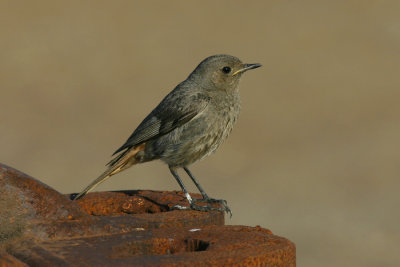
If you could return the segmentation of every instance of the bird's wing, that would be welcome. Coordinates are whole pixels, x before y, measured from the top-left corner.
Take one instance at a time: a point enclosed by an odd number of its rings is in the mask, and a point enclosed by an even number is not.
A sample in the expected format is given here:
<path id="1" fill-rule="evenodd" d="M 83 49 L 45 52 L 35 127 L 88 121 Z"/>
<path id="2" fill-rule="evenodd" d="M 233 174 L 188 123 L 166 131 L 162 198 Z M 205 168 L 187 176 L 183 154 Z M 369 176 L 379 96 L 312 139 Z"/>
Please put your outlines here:
<path id="1" fill-rule="evenodd" d="M 210 98 L 207 96 L 198 94 L 187 96 L 170 94 L 149 114 L 120 148 L 114 152 L 114 155 L 124 150 L 138 145 L 147 141 L 166 134 L 188 122 L 205 109 L 209 102 Z"/>

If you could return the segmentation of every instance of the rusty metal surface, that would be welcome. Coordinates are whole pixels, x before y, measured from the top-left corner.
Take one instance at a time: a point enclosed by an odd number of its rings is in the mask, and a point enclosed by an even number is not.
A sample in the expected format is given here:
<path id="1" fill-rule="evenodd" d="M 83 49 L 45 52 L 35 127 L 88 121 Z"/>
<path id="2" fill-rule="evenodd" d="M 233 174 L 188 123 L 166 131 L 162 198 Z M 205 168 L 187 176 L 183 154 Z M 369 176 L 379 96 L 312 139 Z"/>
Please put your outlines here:
<path id="1" fill-rule="evenodd" d="M 87 194 L 85 197 L 76 201 L 81 208 L 91 215 L 117 215 L 132 214 L 155 213 L 163 212 L 172 210 L 174 205 L 187 206 L 189 205 L 184 195 L 181 191 L 162 191 L 140 190 L 132 190 L 128 191 L 108 192 L 96 192 Z M 201 194 L 191 194 L 193 198 L 201 198 Z M 72 198 L 71 195 L 68 197 Z"/>
<path id="2" fill-rule="evenodd" d="M 210 266 L 295 266 L 295 245 L 288 240 L 274 235 L 270 231 L 260 227 L 224 226 L 224 213 L 217 211 L 208 212 L 172 210 L 173 205 L 187 205 L 185 197 L 179 192 L 137 190 L 131 191 L 91 193 L 77 201 L 71 201 L 69 195 L 65 196 L 27 175 L 0 164 L 0 245 L 7 248 L 8 253 L 0 254 L 0 265 L 14 259 L 32 266 Z"/>
<path id="3" fill-rule="evenodd" d="M 28 267 L 28 265 L 22 262 L 13 256 L 2 250 L 0 250 L 0 267 Z"/>
<path id="4" fill-rule="evenodd" d="M 0 163 L 0 190 L 2 201 L 14 202 L 23 209 L 24 216 L 37 220 L 58 219 L 79 218 L 86 215 L 78 206 L 77 204 L 69 200 L 67 196 L 62 195 L 55 190 L 39 181 L 23 173 Z"/>
<path id="5" fill-rule="evenodd" d="M 47 241 L 31 245 L 29 251 L 24 253 L 31 255 L 27 263 L 32 265 L 49 266 L 59 265 L 64 266 L 211 266 L 295 266 L 295 246 L 288 240 L 274 235 L 262 228 L 241 226 L 203 226 L 195 229 L 191 228 L 155 229 L 139 229 L 130 233 L 72 239 L 66 239 L 55 242 Z M 23 252 L 16 250 L 17 256 L 24 256 Z"/>
<path id="6" fill-rule="evenodd" d="M 190 227 L 195 227 L 209 225 L 223 225 L 224 220 L 223 217 L 224 215 L 216 211 L 209 212 L 183 211 L 172 211 L 154 214 L 137 214 L 121 216 L 99 216 L 91 217 L 90 220 L 84 219 L 65 221 L 42 222 L 35 224 L 33 228 L 30 232 L 34 235 L 40 235 L 42 239 L 60 239 L 65 238 L 104 235 L 124 233 L 135 231 L 139 228 L 148 229 Z"/>

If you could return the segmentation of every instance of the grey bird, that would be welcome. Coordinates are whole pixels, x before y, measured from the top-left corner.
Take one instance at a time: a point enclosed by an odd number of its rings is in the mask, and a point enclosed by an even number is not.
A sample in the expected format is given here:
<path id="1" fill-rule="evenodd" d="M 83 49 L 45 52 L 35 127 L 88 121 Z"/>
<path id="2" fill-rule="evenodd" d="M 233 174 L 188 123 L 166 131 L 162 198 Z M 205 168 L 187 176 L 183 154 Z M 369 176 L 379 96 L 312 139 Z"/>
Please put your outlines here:
<path id="1" fill-rule="evenodd" d="M 226 211 L 232 214 L 225 200 L 212 199 L 205 192 L 188 168 L 188 166 L 204 158 L 214 152 L 230 133 L 238 117 L 240 109 L 240 101 L 238 85 L 243 73 L 248 70 L 258 68 L 262 64 L 245 64 L 236 57 L 228 55 L 215 55 L 204 59 L 186 79 L 174 88 L 142 122 L 123 145 L 114 152 L 115 157 L 107 164 L 107 170 L 91 183 L 80 193 L 74 199 L 79 199 L 98 185 L 110 177 L 136 164 L 159 159 L 165 162 L 184 193 L 191 207 L 174 206 L 178 209 L 191 209 L 203 211 L 214 210 Z M 178 168 L 183 168 L 203 196 L 203 199 L 193 199 L 186 189 L 177 172 Z M 211 204 L 220 203 L 225 208 L 216 208 L 211 205 L 204 206 L 195 204 L 200 201 Z"/>

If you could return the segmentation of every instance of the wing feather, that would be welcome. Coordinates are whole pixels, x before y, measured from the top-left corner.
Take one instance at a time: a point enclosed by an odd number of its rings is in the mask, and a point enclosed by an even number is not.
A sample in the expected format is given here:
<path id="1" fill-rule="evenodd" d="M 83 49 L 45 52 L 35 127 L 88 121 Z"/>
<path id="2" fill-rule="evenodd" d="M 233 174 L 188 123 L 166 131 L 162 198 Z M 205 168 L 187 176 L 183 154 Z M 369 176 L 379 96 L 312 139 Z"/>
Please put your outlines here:
<path id="1" fill-rule="evenodd" d="M 137 128 L 123 145 L 112 154 L 114 155 L 124 150 L 138 145 L 147 141 L 166 134 L 190 121 L 191 120 L 205 109 L 209 103 L 210 97 L 202 94 L 197 94 L 186 96 L 183 94 L 177 94 L 173 91 L 149 114 Z"/>

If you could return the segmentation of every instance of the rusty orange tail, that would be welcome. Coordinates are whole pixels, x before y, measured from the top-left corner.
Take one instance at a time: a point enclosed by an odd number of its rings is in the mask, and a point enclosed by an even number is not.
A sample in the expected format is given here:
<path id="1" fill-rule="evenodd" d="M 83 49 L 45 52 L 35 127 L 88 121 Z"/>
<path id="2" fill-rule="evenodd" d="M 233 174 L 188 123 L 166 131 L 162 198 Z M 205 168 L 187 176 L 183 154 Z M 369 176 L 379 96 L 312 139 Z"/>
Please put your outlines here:
<path id="1" fill-rule="evenodd" d="M 85 188 L 82 192 L 77 195 L 74 199 L 78 199 L 82 197 L 92 190 L 98 185 L 103 182 L 110 177 L 130 167 L 138 162 L 135 156 L 138 152 L 143 151 L 145 147 L 145 143 L 138 146 L 130 148 L 114 158 L 107 165 L 109 166 L 105 172 L 103 173 Z"/>

